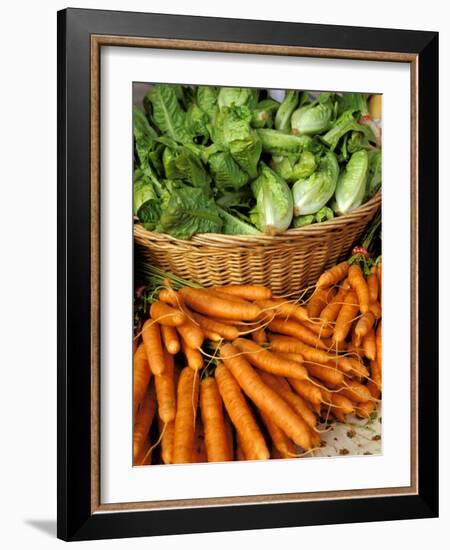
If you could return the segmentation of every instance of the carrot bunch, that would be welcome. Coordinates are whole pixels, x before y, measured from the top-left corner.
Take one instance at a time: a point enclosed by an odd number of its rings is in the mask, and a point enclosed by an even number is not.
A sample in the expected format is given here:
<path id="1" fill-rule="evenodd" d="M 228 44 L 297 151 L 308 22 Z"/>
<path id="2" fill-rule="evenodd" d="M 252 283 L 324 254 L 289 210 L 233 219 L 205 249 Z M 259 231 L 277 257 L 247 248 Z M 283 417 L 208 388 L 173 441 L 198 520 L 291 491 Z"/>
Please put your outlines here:
<path id="1" fill-rule="evenodd" d="M 344 422 L 350 413 L 362 418 L 370 416 L 381 397 L 381 264 L 372 267 L 368 276 L 359 265 L 343 262 L 322 273 L 310 297 L 304 302 L 274 296 L 268 287 L 253 285 L 235 285 L 207 288 L 182 287 L 177 291 L 169 286 L 160 290 L 139 335 L 134 360 L 134 464 L 216 462 L 305 456 L 321 446 L 320 426 L 330 420 Z"/>

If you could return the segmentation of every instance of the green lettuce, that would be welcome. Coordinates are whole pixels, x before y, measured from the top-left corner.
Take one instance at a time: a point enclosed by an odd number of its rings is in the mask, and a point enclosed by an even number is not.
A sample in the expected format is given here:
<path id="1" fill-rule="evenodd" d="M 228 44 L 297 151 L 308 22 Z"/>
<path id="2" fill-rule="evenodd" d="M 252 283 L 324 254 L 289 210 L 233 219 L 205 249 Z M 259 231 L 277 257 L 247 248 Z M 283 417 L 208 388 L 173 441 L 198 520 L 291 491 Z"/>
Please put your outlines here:
<path id="1" fill-rule="evenodd" d="M 235 106 L 246 106 L 251 110 L 255 108 L 257 104 L 259 92 L 258 89 L 225 87 L 220 89 L 217 100 L 219 108 Z"/>
<path id="2" fill-rule="evenodd" d="M 325 131 L 329 128 L 333 116 L 334 110 L 331 95 L 323 93 L 318 96 L 316 101 L 308 105 L 301 107 L 293 112 L 291 119 L 291 123 L 292 133 L 299 135 L 308 135 L 319 134 Z"/>
<path id="3" fill-rule="evenodd" d="M 339 174 L 339 167 L 336 156 L 332 152 L 328 152 L 320 159 L 318 169 L 308 178 L 298 180 L 294 185 L 292 189 L 294 200 L 294 212 L 296 216 L 303 215 L 314 214 L 327 204 L 335 192 Z"/>
<path id="4" fill-rule="evenodd" d="M 281 156 L 296 155 L 309 148 L 313 140 L 308 136 L 298 136 L 287 134 L 277 130 L 264 128 L 256 130 L 262 144 L 262 149 L 265 153 L 269 153 L 276 156 Z"/>
<path id="5" fill-rule="evenodd" d="M 186 113 L 182 108 L 178 99 L 177 89 L 175 86 L 166 84 L 155 84 L 152 89 L 148 92 L 147 96 L 152 105 L 152 119 L 158 127 L 160 131 L 179 143 L 187 143 L 192 142 L 193 135 L 188 129 L 186 123 Z"/>
<path id="6" fill-rule="evenodd" d="M 211 232 L 216 233 L 220 233 L 224 222 L 220 216 L 218 208 L 213 199 L 206 193 L 204 189 L 190 187 L 181 183 L 167 182 L 161 201 L 161 214 L 155 230 L 169 234 L 174 237 L 180 239 L 190 239 L 194 234 Z"/>
<path id="7" fill-rule="evenodd" d="M 290 130 L 291 126 L 290 125 L 291 116 L 297 106 L 299 102 L 299 92 L 292 90 L 287 90 L 285 94 L 284 98 L 277 111 L 275 117 L 274 125 L 277 130 L 285 131 Z"/>
<path id="8" fill-rule="evenodd" d="M 337 183 L 335 196 L 336 202 L 336 211 L 342 215 L 360 206 L 361 205 L 366 191 L 369 163 L 369 157 L 366 149 L 353 153 L 343 172 L 341 174 Z"/>
<path id="9" fill-rule="evenodd" d="M 259 235 L 262 233 L 252 225 L 243 220 L 227 211 L 219 207 L 219 213 L 223 221 L 222 231 L 224 234 L 237 235 Z"/>
<path id="10" fill-rule="evenodd" d="M 251 218 L 253 223 L 262 231 L 267 234 L 272 235 L 283 232 L 290 226 L 293 215 L 293 200 L 291 191 L 285 181 L 275 172 L 261 162 L 260 176 L 252 182 L 252 188 L 256 201 L 256 205 L 252 212 Z"/>
<path id="11" fill-rule="evenodd" d="M 276 100 L 268 98 L 270 99 L 265 99 L 259 102 L 255 108 L 252 113 L 251 126 L 254 128 L 261 128 L 265 127 L 270 128 L 274 125 L 274 115 L 280 104 Z"/>
<path id="12" fill-rule="evenodd" d="M 174 148 L 166 147 L 163 154 L 162 158 L 166 179 L 181 179 L 190 183 L 196 187 L 208 188 L 211 181 L 211 176 L 206 170 L 199 156 L 198 156 L 186 146 L 178 146 Z"/>
<path id="13" fill-rule="evenodd" d="M 218 152 L 209 156 L 208 164 L 216 187 L 220 190 L 232 189 L 237 190 L 244 186 L 249 180 L 247 173 L 242 170 L 237 162 L 233 158 L 230 152 Z"/>

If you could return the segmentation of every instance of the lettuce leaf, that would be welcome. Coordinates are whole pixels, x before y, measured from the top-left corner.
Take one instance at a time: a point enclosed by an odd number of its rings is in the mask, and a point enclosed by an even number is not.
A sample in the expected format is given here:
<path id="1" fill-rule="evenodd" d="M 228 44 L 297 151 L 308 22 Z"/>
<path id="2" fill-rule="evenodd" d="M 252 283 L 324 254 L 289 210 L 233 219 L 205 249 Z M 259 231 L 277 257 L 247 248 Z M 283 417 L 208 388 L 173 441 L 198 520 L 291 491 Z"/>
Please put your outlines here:
<path id="1" fill-rule="evenodd" d="M 153 114 L 152 116 L 153 120 L 162 133 L 167 135 L 179 143 L 187 143 L 192 142 L 193 136 L 191 132 L 187 129 L 186 120 L 186 113 L 179 104 L 176 86 L 165 84 L 157 84 L 148 92 L 147 96 L 152 105 Z"/>
<path id="2" fill-rule="evenodd" d="M 196 94 L 196 100 L 199 107 L 208 117 L 209 121 L 212 121 L 216 115 L 218 108 L 217 102 L 218 94 L 218 88 L 211 86 L 198 86 Z"/>
<path id="3" fill-rule="evenodd" d="M 186 146 L 177 146 L 173 148 L 166 147 L 163 154 L 162 158 L 166 179 L 179 179 L 187 181 L 195 187 L 209 188 L 209 184 L 211 181 L 211 177 L 205 168 L 200 158 L 191 149 Z"/>
<path id="4" fill-rule="evenodd" d="M 216 186 L 219 190 L 223 190 L 232 189 L 237 190 L 244 186 L 248 181 L 248 176 L 235 161 L 229 152 L 217 152 L 210 156 L 208 160 L 208 164 L 214 181 Z"/>
<path id="5" fill-rule="evenodd" d="M 261 233 L 257 228 L 252 225 L 241 219 L 237 216 L 232 214 L 221 208 L 219 208 L 219 213 L 223 221 L 222 233 L 226 234 L 235 235 L 260 235 Z"/>
<path id="6" fill-rule="evenodd" d="M 218 208 L 212 198 L 208 196 L 204 189 L 191 187 L 173 182 L 167 182 L 165 191 L 163 193 L 161 204 L 161 215 L 155 230 L 169 234 L 176 238 L 183 239 L 190 239 L 194 234 L 211 232 L 218 233 L 222 230 L 223 222 L 219 214 Z"/>
<path id="7" fill-rule="evenodd" d="M 218 104 L 220 108 L 235 106 L 246 106 L 251 110 L 255 108 L 258 101 L 259 91 L 258 89 L 244 88 L 224 87 L 220 89 L 218 96 Z"/>
<path id="8" fill-rule="evenodd" d="M 134 215 L 137 216 L 146 229 L 153 230 L 158 222 L 160 215 L 160 199 L 156 190 L 150 179 L 146 177 L 142 170 L 138 169 L 134 171 L 133 180 L 133 205 Z"/>

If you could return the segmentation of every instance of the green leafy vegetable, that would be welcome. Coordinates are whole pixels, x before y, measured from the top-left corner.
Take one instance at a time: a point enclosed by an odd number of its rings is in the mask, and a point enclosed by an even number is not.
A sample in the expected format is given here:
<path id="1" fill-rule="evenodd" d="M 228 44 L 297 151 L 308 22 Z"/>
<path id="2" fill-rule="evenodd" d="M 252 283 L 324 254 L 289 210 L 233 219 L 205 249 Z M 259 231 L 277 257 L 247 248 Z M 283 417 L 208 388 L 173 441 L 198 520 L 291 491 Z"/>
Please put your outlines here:
<path id="1" fill-rule="evenodd" d="M 220 190 L 233 189 L 237 190 L 244 186 L 249 180 L 247 173 L 243 171 L 233 157 L 230 152 L 217 152 L 209 157 L 208 164 L 216 186 Z"/>
<path id="2" fill-rule="evenodd" d="M 345 111 L 350 110 L 353 112 L 359 112 L 362 117 L 369 114 L 368 104 L 368 100 L 369 94 L 347 92 L 338 97 L 338 115 L 342 114 Z"/>
<path id="3" fill-rule="evenodd" d="M 157 84 L 148 92 L 147 96 L 152 105 L 153 113 L 153 119 L 155 123 L 163 133 L 180 143 L 188 143 L 192 141 L 193 135 L 188 131 L 186 123 L 186 114 L 179 103 L 177 95 L 177 88 L 172 85 L 164 84 Z"/>
<path id="4" fill-rule="evenodd" d="M 208 196 L 204 189 L 190 187 L 186 185 L 167 182 L 161 201 L 161 216 L 155 230 L 166 233 L 180 239 L 190 239 L 195 233 L 220 232 L 224 223 L 220 217 L 218 208 L 212 198 Z"/>
<path id="5" fill-rule="evenodd" d="M 311 215 L 302 215 L 298 216 L 293 219 L 293 227 L 298 228 L 300 228 L 311 224 L 315 222 L 315 216 L 310 214 Z"/>
<path id="6" fill-rule="evenodd" d="M 297 180 L 292 189 L 294 200 L 294 212 L 296 216 L 317 213 L 331 198 L 335 191 L 339 173 L 339 167 L 336 156 L 332 152 L 328 152 L 320 159 L 318 168 L 309 178 Z"/>
<path id="7" fill-rule="evenodd" d="M 237 235 L 259 235 L 262 233 L 252 225 L 244 221 L 238 217 L 228 212 L 221 208 L 219 208 L 219 213 L 223 221 L 222 231 L 224 234 Z"/>
<path id="8" fill-rule="evenodd" d="M 303 150 L 308 149 L 312 142 L 311 138 L 308 136 L 297 136 L 284 133 L 274 129 L 258 129 L 257 132 L 262 144 L 262 150 L 266 153 L 278 156 L 284 156 L 300 154 Z"/>
<path id="9" fill-rule="evenodd" d="M 365 198 L 366 200 L 374 196 L 377 192 L 381 186 L 382 178 L 382 158 L 380 150 L 376 150 L 369 153 L 369 170 L 367 186 L 366 194 Z"/>
<path id="10" fill-rule="evenodd" d="M 160 213 L 160 199 L 151 181 L 140 169 L 136 169 L 134 173 L 133 180 L 134 215 L 137 216 L 147 229 L 152 230 L 154 229 L 159 219 Z"/>
<path id="11" fill-rule="evenodd" d="M 334 218 L 334 214 L 333 210 L 329 207 L 326 206 L 322 208 L 315 214 L 315 220 L 318 224 L 319 223 L 330 220 Z"/>
<path id="12" fill-rule="evenodd" d="M 218 109 L 217 101 L 218 95 L 218 90 L 216 87 L 208 86 L 198 86 L 196 93 L 196 97 L 197 103 L 201 110 L 206 113 L 210 121 L 214 119 L 215 116 Z"/>
<path id="13" fill-rule="evenodd" d="M 278 108 L 280 104 L 273 99 L 268 98 L 259 102 L 252 113 L 251 126 L 255 128 L 264 128 L 262 127 L 272 128 L 274 123 L 273 119 L 274 115 Z"/>
<path id="14" fill-rule="evenodd" d="M 291 119 L 292 132 L 298 135 L 310 135 L 319 134 L 325 131 L 329 128 L 332 118 L 334 110 L 330 94 L 320 94 L 317 101 L 302 107 L 293 112 Z"/>
<path id="15" fill-rule="evenodd" d="M 290 122 L 291 116 L 293 112 L 296 108 L 298 104 L 299 100 L 299 92 L 292 90 L 287 90 L 285 94 L 284 98 L 277 111 L 275 118 L 275 129 L 283 131 L 291 129 Z"/>
<path id="16" fill-rule="evenodd" d="M 218 100 L 217 100 L 219 108 L 235 106 L 245 106 L 252 110 L 257 106 L 259 92 L 257 89 L 245 88 L 221 88 L 218 95 Z"/>
<path id="17" fill-rule="evenodd" d="M 286 182 L 277 174 L 263 163 L 261 163 L 261 174 L 257 179 L 252 182 L 252 189 L 256 199 L 256 206 L 253 213 L 252 221 L 257 220 L 255 224 L 262 231 L 267 234 L 272 235 L 285 231 L 291 223 L 293 215 L 293 205 L 292 194 Z"/>
<path id="18" fill-rule="evenodd" d="M 367 94 L 353 93 L 338 94 L 323 92 L 313 100 L 308 91 L 280 90 L 163 84 L 154 84 L 143 98 L 143 110 L 133 107 L 134 161 L 133 193 L 134 197 L 134 214 L 148 230 L 164 232 L 182 239 L 190 239 L 195 233 L 210 232 L 252 235 L 260 233 L 275 234 L 290 228 L 323 222 L 357 207 L 376 193 L 381 186 L 381 134 L 379 126 L 367 114 Z"/>
<path id="19" fill-rule="evenodd" d="M 165 148 L 162 159 L 166 177 L 168 179 L 179 179 L 186 180 L 194 186 L 207 188 L 211 180 L 209 173 L 205 169 L 200 158 L 187 147 L 183 146 L 178 146 L 173 149 L 167 147 Z"/>
<path id="20" fill-rule="evenodd" d="M 354 118 L 352 110 L 347 110 L 341 115 L 327 133 L 321 138 L 325 144 L 329 146 L 330 150 L 334 151 L 338 144 L 340 139 L 348 132 L 352 130 L 363 133 L 368 141 L 375 143 L 376 139 L 370 127 L 358 124 Z"/>
<path id="21" fill-rule="evenodd" d="M 335 200 L 336 198 L 336 208 L 339 214 L 344 214 L 360 206 L 363 200 L 366 189 L 369 161 L 368 152 L 363 150 L 353 153 L 345 169 L 339 177 L 336 189 Z"/>

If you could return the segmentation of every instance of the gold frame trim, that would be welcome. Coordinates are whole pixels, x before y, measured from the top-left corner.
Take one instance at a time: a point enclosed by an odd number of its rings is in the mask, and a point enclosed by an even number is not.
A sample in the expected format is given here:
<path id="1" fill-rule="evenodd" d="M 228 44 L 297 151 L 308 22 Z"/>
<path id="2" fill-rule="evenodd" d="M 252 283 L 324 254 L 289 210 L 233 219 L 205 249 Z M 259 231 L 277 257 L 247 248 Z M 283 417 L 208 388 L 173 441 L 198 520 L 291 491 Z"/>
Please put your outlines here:
<path id="1" fill-rule="evenodd" d="M 90 133 L 91 141 L 90 177 L 91 181 L 91 513 L 99 513 L 128 511 L 257 504 L 357 498 L 418 495 L 418 338 L 418 189 L 418 119 L 417 115 L 418 97 L 418 56 L 414 54 L 391 52 L 382 52 L 289 46 L 134 37 L 107 35 L 91 35 L 91 102 L 91 129 Z M 100 502 L 100 309 L 100 90 L 100 51 L 102 46 L 161 48 L 165 49 L 289 56 L 353 59 L 410 63 L 411 74 L 411 257 L 411 485 L 407 487 L 297 493 L 157 501 L 104 504 Z"/>

